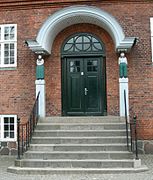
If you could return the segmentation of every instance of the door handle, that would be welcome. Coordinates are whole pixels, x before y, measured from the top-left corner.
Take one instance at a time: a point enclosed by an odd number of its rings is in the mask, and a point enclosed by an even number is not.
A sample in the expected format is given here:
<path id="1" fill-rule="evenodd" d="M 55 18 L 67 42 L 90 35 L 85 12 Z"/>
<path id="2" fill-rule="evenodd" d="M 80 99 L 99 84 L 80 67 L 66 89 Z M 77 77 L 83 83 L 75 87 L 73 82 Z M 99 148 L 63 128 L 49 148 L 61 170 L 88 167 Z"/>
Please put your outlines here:
<path id="1" fill-rule="evenodd" d="M 88 91 L 88 89 L 86 87 L 84 90 L 85 95 L 87 95 Z"/>

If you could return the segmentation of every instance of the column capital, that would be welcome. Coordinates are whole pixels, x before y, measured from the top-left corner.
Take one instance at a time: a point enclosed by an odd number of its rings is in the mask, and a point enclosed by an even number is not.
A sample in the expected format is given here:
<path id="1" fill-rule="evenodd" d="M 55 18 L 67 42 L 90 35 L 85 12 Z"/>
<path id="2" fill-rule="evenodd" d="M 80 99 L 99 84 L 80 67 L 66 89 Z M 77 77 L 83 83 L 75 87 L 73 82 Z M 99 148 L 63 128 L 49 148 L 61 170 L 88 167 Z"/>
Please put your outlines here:
<path id="1" fill-rule="evenodd" d="M 126 78 L 122 77 L 124 78 L 119 78 L 119 82 L 122 83 L 128 83 L 128 78 Z"/>
<path id="2" fill-rule="evenodd" d="M 45 85 L 45 80 L 43 79 L 41 80 L 35 80 L 35 85 Z"/>

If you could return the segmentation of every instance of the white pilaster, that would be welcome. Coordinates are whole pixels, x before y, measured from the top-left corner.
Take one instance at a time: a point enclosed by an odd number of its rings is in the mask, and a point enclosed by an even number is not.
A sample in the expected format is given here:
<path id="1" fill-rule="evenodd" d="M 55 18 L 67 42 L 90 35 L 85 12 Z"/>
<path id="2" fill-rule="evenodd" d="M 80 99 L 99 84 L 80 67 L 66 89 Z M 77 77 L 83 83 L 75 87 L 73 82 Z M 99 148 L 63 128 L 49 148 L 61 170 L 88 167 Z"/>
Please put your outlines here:
<path id="1" fill-rule="evenodd" d="M 125 110 L 124 95 L 124 89 L 126 92 L 126 97 L 127 111 L 127 116 L 129 116 L 129 95 L 128 82 L 128 78 L 119 78 L 119 83 L 120 97 L 120 115 L 121 117 L 125 117 Z"/>
<path id="2" fill-rule="evenodd" d="M 36 98 L 38 94 L 40 91 L 39 102 L 39 115 L 41 118 L 45 117 L 46 113 L 46 108 L 45 95 L 46 91 L 45 93 L 45 80 L 37 80 L 35 81 L 36 87 Z"/>

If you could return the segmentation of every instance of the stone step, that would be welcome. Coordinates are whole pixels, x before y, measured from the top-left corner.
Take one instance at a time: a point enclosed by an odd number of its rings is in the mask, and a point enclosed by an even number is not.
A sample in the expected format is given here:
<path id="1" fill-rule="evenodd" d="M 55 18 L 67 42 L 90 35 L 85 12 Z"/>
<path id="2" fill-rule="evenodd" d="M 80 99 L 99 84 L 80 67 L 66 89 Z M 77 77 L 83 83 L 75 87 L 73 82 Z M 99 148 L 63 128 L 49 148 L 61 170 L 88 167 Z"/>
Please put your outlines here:
<path id="1" fill-rule="evenodd" d="M 40 137 L 92 137 L 97 136 L 95 137 L 111 136 L 124 136 L 126 135 L 126 131 L 124 130 L 36 130 L 33 135 L 33 137 L 39 136 Z"/>
<path id="2" fill-rule="evenodd" d="M 41 122 L 43 123 L 38 123 L 36 129 L 37 130 L 108 130 L 125 129 L 125 123 L 95 123 L 97 124 L 93 123 L 65 123 L 67 124 L 63 123 L 45 123 Z"/>
<path id="3" fill-rule="evenodd" d="M 39 175 L 56 174 L 85 174 L 83 175 L 90 174 L 107 174 L 118 173 L 116 174 L 123 173 L 136 173 L 146 171 L 149 169 L 145 166 L 143 166 L 136 168 L 117 168 L 119 167 L 111 168 L 72 168 L 74 167 L 68 168 L 52 168 L 48 167 L 44 168 L 40 167 L 42 168 L 23 167 L 19 167 L 11 166 L 13 167 L 8 167 L 7 171 L 11 173 L 13 173 L 25 175 Z"/>
<path id="4" fill-rule="evenodd" d="M 129 159 L 131 160 L 124 159 L 120 160 L 106 159 L 101 160 L 93 159 L 82 160 L 70 159 L 59 159 L 55 160 L 55 159 L 50 160 L 36 159 L 24 159 L 20 160 L 16 160 L 15 162 L 15 166 L 22 167 L 40 167 L 47 168 L 45 167 L 59 168 L 63 168 L 61 167 L 68 168 L 113 168 L 117 167 L 124 168 L 130 168 L 134 167 L 134 160 Z"/>
<path id="5" fill-rule="evenodd" d="M 127 151 L 126 139 L 126 135 L 125 118 L 110 116 L 105 117 L 99 116 L 97 117 L 49 117 L 40 120 L 32 138 L 32 142 L 29 149 L 25 154 L 21 160 L 15 160 L 15 167 L 9 167 L 7 171 L 12 172 L 19 174 L 23 173 L 32 174 L 43 174 L 76 173 L 112 173 L 135 172 L 144 171 L 148 168 L 141 166 L 141 160 L 133 160 L 133 154 Z"/>
<path id="6" fill-rule="evenodd" d="M 105 144 L 110 143 L 108 144 L 113 143 L 126 143 L 126 137 L 124 136 L 117 136 L 119 137 L 111 136 L 106 137 L 108 136 L 104 137 L 33 137 L 32 139 L 32 143 L 35 144 L 103 144 L 103 143 Z"/>
<path id="7" fill-rule="evenodd" d="M 25 153 L 24 159 L 41 159 L 45 160 L 52 159 L 78 159 L 76 160 L 83 159 L 133 159 L 133 154 L 129 152 L 119 151 L 85 151 L 63 151 L 49 152 L 43 151 L 29 151 Z"/>
<path id="8" fill-rule="evenodd" d="M 85 117 L 87 116 L 72 116 L 70 117 L 48 117 L 44 118 L 39 121 L 41 123 L 102 123 L 100 122 L 107 123 L 112 123 L 110 122 L 117 123 L 122 123 L 120 122 L 124 123 L 125 122 L 125 118 L 120 117 L 116 116 L 91 116 Z"/>
<path id="9" fill-rule="evenodd" d="M 45 151 L 49 152 L 56 151 L 69 151 L 67 152 L 72 151 L 127 151 L 127 145 L 122 143 L 123 144 L 117 144 L 113 143 L 115 144 L 31 144 L 29 150 L 32 151 Z"/>

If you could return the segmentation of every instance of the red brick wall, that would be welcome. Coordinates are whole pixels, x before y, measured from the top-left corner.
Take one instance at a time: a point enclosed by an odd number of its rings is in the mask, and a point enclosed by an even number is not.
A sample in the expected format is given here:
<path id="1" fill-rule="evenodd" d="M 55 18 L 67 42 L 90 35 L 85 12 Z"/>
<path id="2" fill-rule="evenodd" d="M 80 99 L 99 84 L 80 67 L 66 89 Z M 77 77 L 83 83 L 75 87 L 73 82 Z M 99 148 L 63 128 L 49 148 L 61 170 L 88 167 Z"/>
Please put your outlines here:
<path id="1" fill-rule="evenodd" d="M 130 36 L 139 37 L 139 41 L 128 55 L 129 79 L 130 112 L 138 114 L 139 137 L 146 139 L 152 139 L 153 135 L 153 70 L 151 60 L 150 33 L 149 18 L 153 16 L 153 2 L 136 1 L 132 2 L 118 1 L 117 3 L 104 1 L 95 1 L 92 4 L 89 0 L 88 5 L 95 5 L 111 14 L 118 20 L 122 27 L 126 36 Z M 17 10 L 13 9 L 5 11 L 1 10 L 0 15 L 0 24 L 15 23 L 18 25 L 18 66 L 16 70 L 0 70 L 0 114 L 18 114 L 23 120 L 27 118 L 35 97 L 35 62 L 37 57 L 28 49 L 24 43 L 26 39 L 35 39 L 38 32 L 41 26 L 46 19 L 57 10 L 65 6 L 62 0 L 62 4 L 58 4 L 58 8 L 56 3 L 37 7 L 38 6 L 22 6 Z M 114 115 L 118 115 L 119 109 L 119 102 L 118 66 L 117 62 L 118 56 L 115 52 L 113 42 L 110 36 L 102 29 L 93 25 L 85 24 L 81 25 L 76 25 L 69 27 L 64 30 L 57 36 L 53 45 L 52 54 L 51 56 L 45 58 L 46 86 L 47 115 L 61 115 L 61 70 L 60 47 L 66 37 L 76 32 L 81 32 L 83 31 L 95 33 L 105 43 L 106 49 L 107 90 L 108 114 Z M 67 3 L 66 6 L 74 4 Z M 78 4 L 82 4 L 83 2 L 78 2 Z"/>

